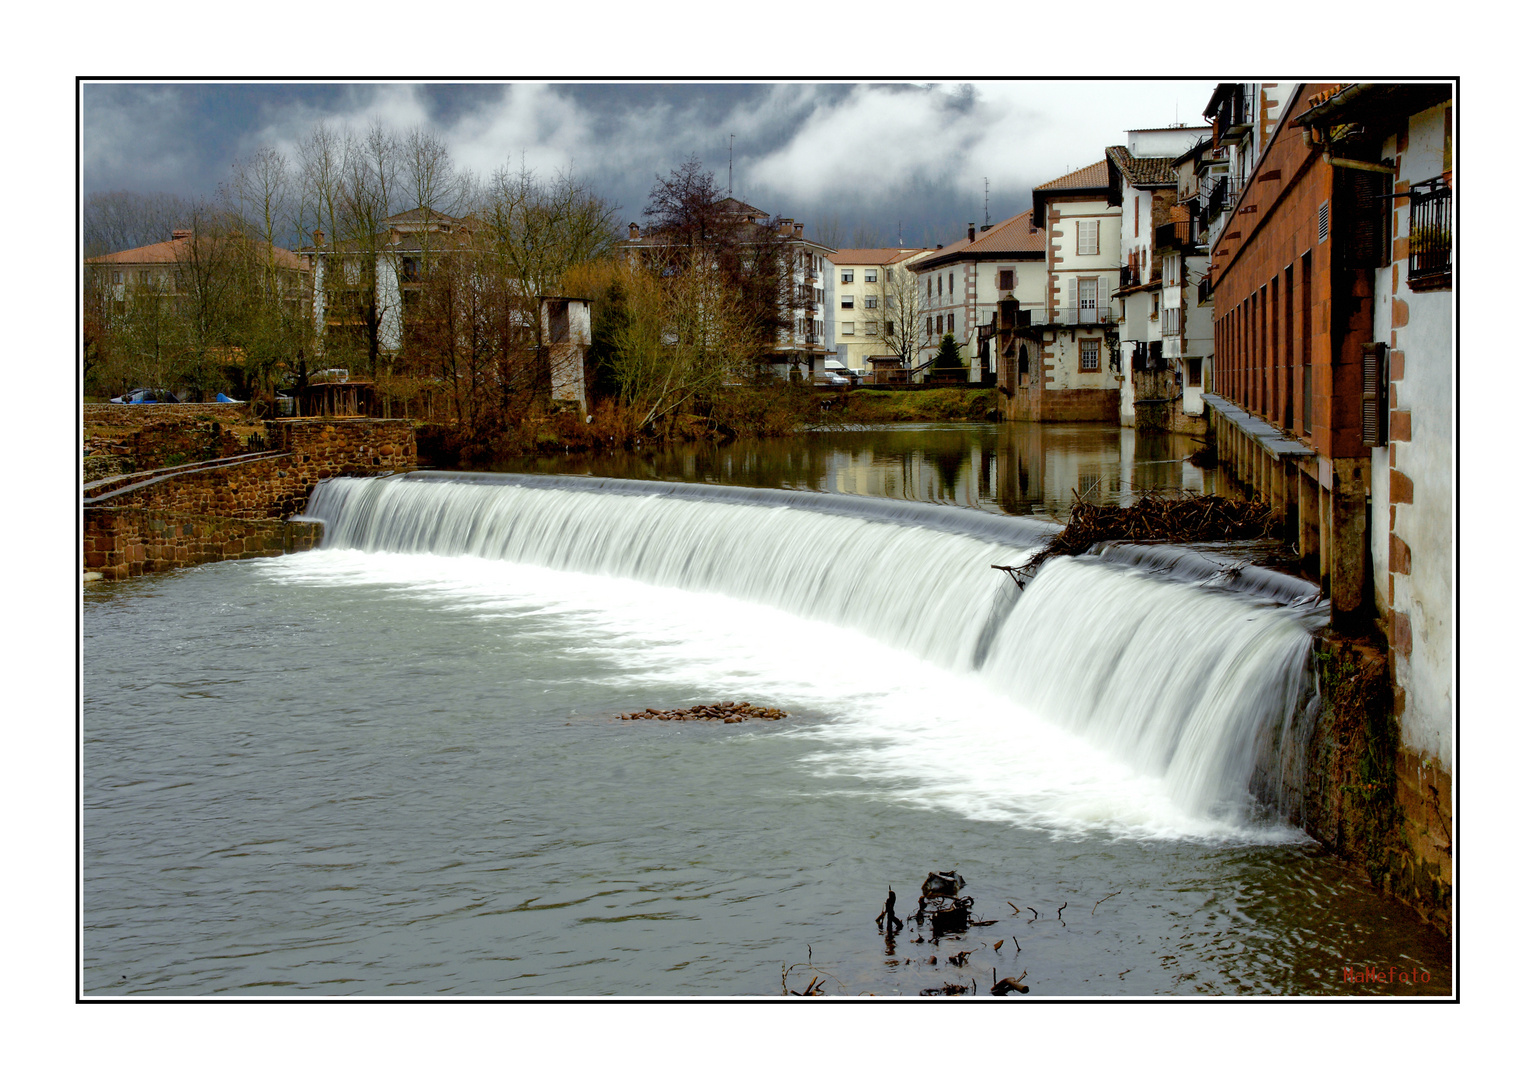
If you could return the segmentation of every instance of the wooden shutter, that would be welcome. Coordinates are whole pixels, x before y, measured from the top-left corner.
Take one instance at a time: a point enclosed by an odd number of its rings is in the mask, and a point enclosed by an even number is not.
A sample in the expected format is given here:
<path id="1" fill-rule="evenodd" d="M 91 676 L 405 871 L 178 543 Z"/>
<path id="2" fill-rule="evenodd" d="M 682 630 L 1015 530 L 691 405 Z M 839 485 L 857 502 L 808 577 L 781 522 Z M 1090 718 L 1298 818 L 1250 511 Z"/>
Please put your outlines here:
<path id="1" fill-rule="evenodd" d="M 1062 321 L 1066 324 L 1075 325 L 1078 319 L 1077 279 L 1073 277 L 1068 277 L 1068 304 Z"/>
<path id="2" fill-rule="evenodd" d="M 1098 318 L 1101 323 L 1110 321 L 1109 316 L 1111 297 L 1117 284 L 1108 276 L 1100 278 L 1098 306 Z"/>
<path id="3" fill-rule="evenodd" d="M 1361 359 L 1362 381 L 1362 441 L 1365 446 L 1386 446 L 1388 397 L 1387 388 L 1387 346 L 1382 342 L 1367 342 L 1362 345 Z"/>
<path id="4" fill-rule="evenodd" d="M 1384 174 L 1351 169 L 1341 170 L 1343 183 L 1336 186 L 1336 194 L 1345 201 L 1341 204 L 1348 216 L 1340 221 L 1346 232 L 1344 236 L 1344 266 L 1351 269 L 1372 269 L 1386 265 L 1384 238 L 1384 206 L 1390 206 L 1390 201 L 1382 198 L 1388 177 Z M 1337 192 L 1339 185 L 1345 190 Z"/>

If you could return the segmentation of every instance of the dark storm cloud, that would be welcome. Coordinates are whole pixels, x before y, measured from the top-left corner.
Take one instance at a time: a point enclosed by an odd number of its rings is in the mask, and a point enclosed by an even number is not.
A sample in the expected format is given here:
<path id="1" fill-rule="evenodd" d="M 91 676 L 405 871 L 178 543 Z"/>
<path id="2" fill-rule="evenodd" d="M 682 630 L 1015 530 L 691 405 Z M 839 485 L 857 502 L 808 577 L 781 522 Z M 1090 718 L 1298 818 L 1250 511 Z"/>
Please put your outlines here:
<path id="1" fill-rule="evenodd" d="M 631 83 L 97 84 L 84 88 L 85 192 L 125 189 L 211 195 L 233 162 L 266 143 L 290 153 L 306 132 L 319 122 L 360 130 L 376 119 L 401 130 L 423 124 L 439 131 L 460 165 L 484 176 L 503 166 L 575 171 L 621 207 L 621 220 L 640 220 L 654 178 L 694 155 L 740 197 L 767 210 L 841 230 L 841 241 L 897 242 L 932 243 L 957 239 L 967 221 L 1000 220 L 1027 208 L 1031 187 L 1091 162 L 1132 127 L 1163 126 L 1175 118 L 1198 125 L 1211 83 L 982 80 L 970 83 Z"/>

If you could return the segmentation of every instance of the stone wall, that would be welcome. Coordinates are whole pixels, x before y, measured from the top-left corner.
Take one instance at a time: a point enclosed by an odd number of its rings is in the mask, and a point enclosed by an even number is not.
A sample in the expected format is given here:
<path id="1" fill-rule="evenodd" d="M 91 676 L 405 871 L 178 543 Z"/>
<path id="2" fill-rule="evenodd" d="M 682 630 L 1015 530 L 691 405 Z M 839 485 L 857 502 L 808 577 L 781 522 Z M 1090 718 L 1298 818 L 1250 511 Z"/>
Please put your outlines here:
<path id="1" fill-rule="evenodd" d="M 1381 648 L 1329 634 L 1319 641 L 1314 656 L 1324 700 L 1322 710 L 1308 742 L 1302 827 L 1332 852 L 1363 869 L 1375 885 L 1412 907 L 1429 923 L 1447 934 L 1451 923 L 1452 854 L 1450 777 L 1424 765 L 1417 754 L 1403 747 L 1393 708 L 1387 660 Z"/>
<path id="2" fill-rule="evenodd" d="M 110 580 L 225 560 L 270 556 L 311 549 L 319 544 L 324 530 L 318 522 L 291 522 L 279 519 L 245 519 L 137 507 L 97 506 L 85 510 L 84 568 L 87 573 L 97 573 Z"/>
<path id="3" fill-rule="evenodd" d="M 318 533 L 305 540 L 285 518 L 302 512 L 317 481 L 331 477 L 372 475 L 414 469 L 417 456 L 411 421 L 356 418 L 307 418 L 266 422 L 266 443 L 282 452 L 244 461 L 223 461 L 136 483 L 85 502 L 85 570 L 116 578 L 223 559 L 279 554 L 318 542 Z"/>
<path id="4" fill-rule="evenodd" d="M 102 425 L 122 427 L 139 427 L 151 421 L 174 421 L 185 422 L 197 416 L 206 416 L 227 425 L 245 421 L 250 415 L 250 405 L 245 403 L 136 404 L 86 403 L 83 407 L 83 420 L 86 425 Z"/>

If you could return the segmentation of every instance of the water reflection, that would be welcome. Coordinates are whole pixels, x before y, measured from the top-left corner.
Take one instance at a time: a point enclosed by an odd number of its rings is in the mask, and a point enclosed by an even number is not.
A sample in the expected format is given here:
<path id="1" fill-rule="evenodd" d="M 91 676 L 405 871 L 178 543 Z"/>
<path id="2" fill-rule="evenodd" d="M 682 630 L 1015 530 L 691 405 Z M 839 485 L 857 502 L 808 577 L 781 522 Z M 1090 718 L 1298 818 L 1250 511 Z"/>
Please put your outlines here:
<path id="1" fill-rule="evenodd" d="M 738 442 L 722 446 L 692 442 L 643 451 L 516 457 L 499 463 L 502 471 L 561 473 L 825 491 L 967 506 L 1006 514 L 1062 514 L 1071 505 L 1074 490 L 1094 502 L 1125 505 L 1147 491 L 1215 491 L 1214 471 L 1196 467 L 1187 460 L 1202 444 L 1187 436 L 1136 431 L 1105 424 L 884 424 L 856 430 L 816 432 L 792 438 Z"/>

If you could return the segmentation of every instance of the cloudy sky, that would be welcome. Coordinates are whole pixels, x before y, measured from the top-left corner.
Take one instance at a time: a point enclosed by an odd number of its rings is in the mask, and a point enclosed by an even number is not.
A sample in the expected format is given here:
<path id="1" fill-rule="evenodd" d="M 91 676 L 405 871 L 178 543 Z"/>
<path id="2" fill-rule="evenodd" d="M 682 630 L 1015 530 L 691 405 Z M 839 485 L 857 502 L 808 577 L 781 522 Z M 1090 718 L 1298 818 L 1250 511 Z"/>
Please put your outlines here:
<path id="1" fill-rule="evenodd" d="M 926 245 L 956 239 L 969 221 L 1000 220 L 1028 208 L 1031 187 L 1089 163 L 1132 128 L 1204 123 L 1200 115 L 1215 83 L 1170 80 L 1132 81 L 981 80 L 967 83 L 315 83 L 99 82 L 82 87 L 83 185 L 86 194 L 118 190 L 210 195 L 234 162 L 266 143 L 286 151 L 318 122 L 361 129 L 377 118 L 400 130 L 429 125 L 447 142 L 460 166 L 485 174 L 508 162 L 524 162 L 543 173 L 568 167 L 621 207 L 620 221 L 640 220 L 653 179 L 694 154 L 740 197 L 762 209 L 806 221 L 809 232 L 841 233 L 843 247 L 866 241 Z"/>

